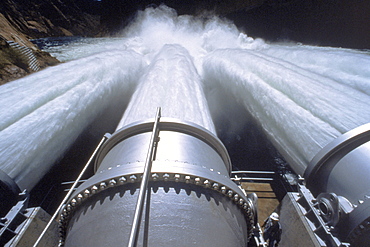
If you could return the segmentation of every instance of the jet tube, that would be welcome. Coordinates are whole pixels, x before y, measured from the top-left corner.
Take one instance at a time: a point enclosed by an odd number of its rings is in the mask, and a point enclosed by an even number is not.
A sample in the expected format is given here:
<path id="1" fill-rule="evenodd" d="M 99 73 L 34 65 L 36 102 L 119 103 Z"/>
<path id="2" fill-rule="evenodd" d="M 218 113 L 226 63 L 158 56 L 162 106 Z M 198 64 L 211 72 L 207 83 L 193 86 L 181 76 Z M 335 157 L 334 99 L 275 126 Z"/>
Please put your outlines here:
<path id="1" fill-rule="evenodd" d="M 137 246 L 186 246 L 190 245 L 211 246 L 247 246 L 253 228 L 256 211 L 252 200 L 230 179 L 231 165 L 227 151 L 219 139 L 206 129 L 195 124 L 168 118 L 161 118 L 158 124 L 158 132 L 146 194 L 144 210 L 141 214 L 136 242 Z M 122 246 L 128 243 L 140 186 L 153 127 L 155 121 L 144 121 L 134 123 L 120 129 L 108 138 L 97 154 L 95 164 L 95 174 L 78 188 L 66 204 L 61 215 L 60 223 L 61 229 L 61 245 L 68 246 Z"/>
<path id="2" fill-rule="evenodd" d="M 340 229 L 340 236 L 355 246 L 367 246 L 370 241 L 370 179 L 369 181 L 370 167 L 369 163 L 370 157 L 370 124 L 365 124 L 346 133 L 336 139 L 323 148 L 312 160 L 305 170 L 304 176 L 307 186 L 316 197 L 319 209 L 328 226 Z"/>

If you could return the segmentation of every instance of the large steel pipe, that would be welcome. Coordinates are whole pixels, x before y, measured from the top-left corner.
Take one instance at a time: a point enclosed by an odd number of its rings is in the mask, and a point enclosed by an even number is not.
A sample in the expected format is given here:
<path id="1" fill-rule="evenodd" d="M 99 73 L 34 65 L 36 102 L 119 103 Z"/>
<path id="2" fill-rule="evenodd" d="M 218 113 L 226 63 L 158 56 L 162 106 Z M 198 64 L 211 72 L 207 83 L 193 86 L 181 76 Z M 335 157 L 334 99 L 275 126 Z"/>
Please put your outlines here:
<path id="1" fill-rule="evenodd" d="M 141 218 L 137 246 L 186 246 L 190 245 L 211 246 L 246 246 L 253 223 L 253 204 L 230 178 L 231 166 L 228 154 L 222 143 L 210 132 L 195 124 L 169 119 L 162 119 L 159 123 L 159 139 L 153 161 L 144 210 Z M 61 216 L 61 224 L 65 246 L 127 246 L 129 239 L 144 164 L 154 122 L 142 122 L 130 125 L 119 130 L 110 137 L 98 153 L 95 166 L 96 174 L 79 187 L 67 204 Z"/>
<path id="2" fill-rule="evenodd" d="M 340 229 L 340 234 L 344 240 L 348 241 L 355 246 L 367 246 L 370 242 L 370 162 L 370 124 L 366 124 L 348 132 L 334 140 L 321 150 L 313 159 L 307 168 L 304 175 L 307 182 L 307 186 L 318 199 L 319 208 L 330 224 L 337 224 Z M 338 206 L 338 210 L 334 209 Z"/>

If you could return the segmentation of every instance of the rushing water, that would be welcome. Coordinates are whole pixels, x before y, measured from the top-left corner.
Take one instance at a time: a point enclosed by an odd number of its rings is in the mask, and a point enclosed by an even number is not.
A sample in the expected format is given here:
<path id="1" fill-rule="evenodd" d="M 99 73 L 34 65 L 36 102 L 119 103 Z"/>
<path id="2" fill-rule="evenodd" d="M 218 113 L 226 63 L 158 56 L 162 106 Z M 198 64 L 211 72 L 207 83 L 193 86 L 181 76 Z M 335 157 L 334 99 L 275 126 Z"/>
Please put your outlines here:
<path id="1" fill-rule="evenodd" d="M 162 106 L 163 116 L 179 118 L 196 123 L 216 133 L 208 109 L 207 102 L 218 104 L 231 100 L 244 107 L 261 126 L 265 133 L 298 173 L 302 174 L 307 164 L 321 148 L 343 133 L 370 121 L 370 80 L 370 55 L 366 52 L 345 49 L 317 47 L 298 44 L 268 44 L 259 39 L 254 39 L 238 31 L 233 24 L 215 17 L 197 18 L 190 16 L 178 16 L 174 10 L 162 6 L 155 9 L 149 8 L 139 13 L 135 21 L 121 33 L 121 37 L 110 38 L 80 39 L 61 45 L 44 43 L 44 49 L 66 63 L 42 71 L 0 87 L 1 102 L 0 119 L 0 158 L 1 168 L 25 188 L 30 188 L 49 168 L 89 123 L 107 107 L 117 104 L 116 97 L 130 98 L 132 89 L 136 90 L 118 128 L 134 121 L 154 117 L 156 107 Z M 241 114 L 230 120 L 237 131 L 244 131 L 239 128 L 247 116 Z M 223 93 L 211 93 L 222 90 L 233 96 L 228 99 L 222 98 Z M 36 176 L 31 182 L 22 178 Z"/>

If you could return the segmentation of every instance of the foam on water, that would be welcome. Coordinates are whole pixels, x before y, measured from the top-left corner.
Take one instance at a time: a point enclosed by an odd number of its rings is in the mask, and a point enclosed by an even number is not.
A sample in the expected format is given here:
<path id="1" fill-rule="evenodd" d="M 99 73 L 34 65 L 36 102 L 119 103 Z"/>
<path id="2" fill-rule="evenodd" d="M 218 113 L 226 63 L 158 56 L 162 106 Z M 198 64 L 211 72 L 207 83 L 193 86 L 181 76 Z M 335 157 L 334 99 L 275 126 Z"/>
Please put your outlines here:
<path id="1" fill-rule="evenodd" d="M 370 121 L 370 108 L 368 104 L 370 100 L 369 96 L 351 87 L 340 84 L 332 79 L 313 73 L 291 63 L 266 55 L 262 52 L 251 51 L 238 49 L 228 49 L 226 50 L 218 50 L 208 55 L 203 64 L 203 78 L 210 87 L 222 87 L 231 91 L 236 98 L 242 102 L 252 115 L 256 118 L 275 145 L 291 164 L 298 173 L 302 174 L 306 166 L 318 151 L 339 135 Z"/>
<path id="2" fill-rule="evenodd" d="M 48 169 L 53 162 L 104 107 L 114 104 L 115 98 L 139 85 L 118 127 L 137 121 L 154 117 L 156 107 L 161 106 L 163 117 L 173 117 L 194 122 L 215 133 L 204 95 L 216 88 L 232 92 L 233 99 L 243 105 L 259 123 L 267 135 L 289 162 L 294 165 L 297 172 L 302 174 L 308 162 L 326 144 L 344 132 L 370 121 L 369 106 L 369 80 L 370 56 L 366 53 L 345 49 L 307 46 L 287 44 L 281 45 L 267 44 L 259 39 L 254 39 L 239 31 L 232 23 L 212 16 L 198 18 L 191 16 L 178 16 L 174 10 L 162 5 L 158 8 L 149 8 L 138 13 L 137 17 L 122 33 L 122 37 L 89 39 L 81 39 L 63 46 L 45 48 L 62 61 L 72 61 L 42 71 L 0 87 L 0 102 L 2 107 L 0 111 L 0 168 L 20 182 L 26 177 L 36 177 L 28 182 L 21 182 L 22 187 L 31 187 Z M 236 126 L 243 115 L 233 121 Z M 211 102 L 223 102 L 222 97 Z"/>
<path id="3" fill-rule="evenodd" d="M 370 75 L 370 67 L 369 52 L 355 50 L 326 47 L 316 47 L 300 45 L 288 46 L 290 45 L 277 45 L 273 46 L 270 46 L 269 49 L 264 50 L 264 53 L 292 63 L 314 74 L 318 74 L 332 79 L 336 82 L 351 87 L 368 95 L 370 95 L 370 85 L 369 81 Z M 335 86 L 340 87 L 340 84 Z"/>
<path id="4" fill-rule="evenodd" d="M 1 131 L 0 136 L 0 168 L 16 181 L 22 190 L 26 188 L 31 189 L 50 168 L 50 164 L 52 164 L 57 160 L 96 117 L 111 104 L 122 101 L 120 97 L 129 97 L 126 91 L 132 91 L 144 65 L 141 56 L 132 52 L 116 51 L 103 53 L 83 59 L 59 65 L 16 81 L 11 82 L 0 87 L 0 120 Z"/>

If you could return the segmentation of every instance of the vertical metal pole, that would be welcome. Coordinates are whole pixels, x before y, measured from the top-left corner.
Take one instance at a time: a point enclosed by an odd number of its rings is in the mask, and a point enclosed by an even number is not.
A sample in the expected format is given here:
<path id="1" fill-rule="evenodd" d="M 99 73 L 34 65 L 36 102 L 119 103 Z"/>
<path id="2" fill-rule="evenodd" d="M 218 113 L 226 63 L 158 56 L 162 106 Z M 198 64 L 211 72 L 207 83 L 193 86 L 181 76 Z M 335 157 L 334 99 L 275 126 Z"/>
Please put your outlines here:
<path id="1" fill-rule="evenodd" d="M 97 152 L 105 141 L 105 140 L 109 138 L 109 135 L 106 134 L 102 139 L 96 148 L 78 177 L 75 181 L 67 194 L 64 198 L 52 217 L 51 218 L 41 234 L 33 246 L 33 247 L 37 247 L 48 229 L 51 225 L 54 220 L 60 212 L 65 203 L 73 192 L 75 188 L 79 182 L 81 178 L 87 169 L 91 162 L 95 156 Z"/>
<path id="2" fill-rule="evenodd" d="M 152 133 L 149 147 L 144 168 L 143 174 L 136 206 L 133 222 L 131 230 L 129 242 L 128 247 L 135 247 L 138 236 L 140 224 L 140 221 L 143 209 L 146 192 L 150 173 L 151 173 L 151 169 L 156 142 L 157 142 L 159 132 L 158 128 L 158 124 L 161 116 L 161 108 L 158 106 Z"/>

